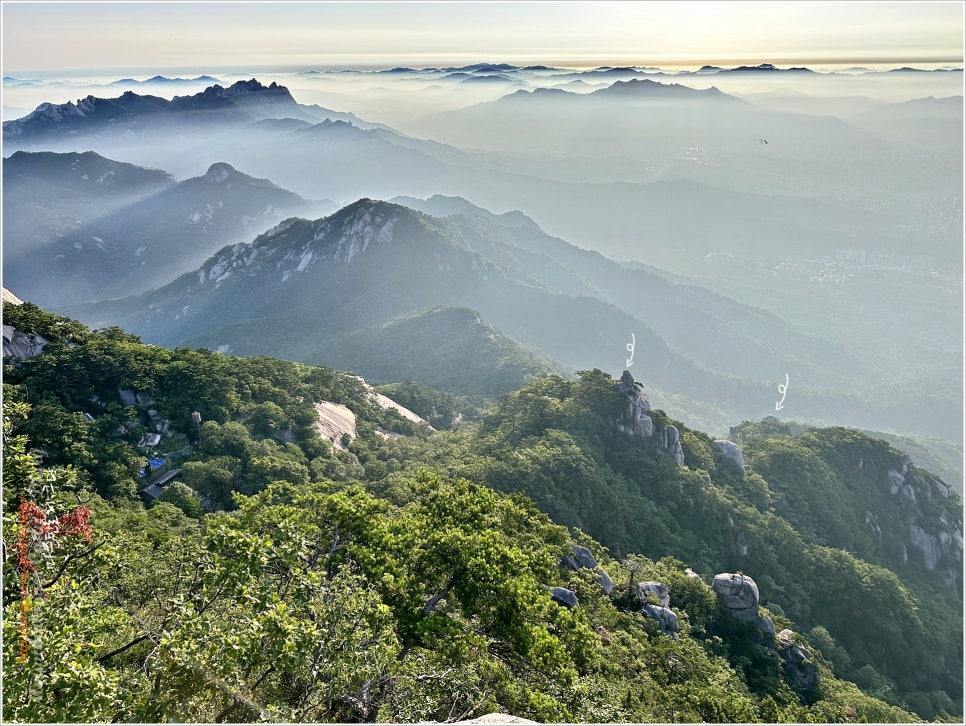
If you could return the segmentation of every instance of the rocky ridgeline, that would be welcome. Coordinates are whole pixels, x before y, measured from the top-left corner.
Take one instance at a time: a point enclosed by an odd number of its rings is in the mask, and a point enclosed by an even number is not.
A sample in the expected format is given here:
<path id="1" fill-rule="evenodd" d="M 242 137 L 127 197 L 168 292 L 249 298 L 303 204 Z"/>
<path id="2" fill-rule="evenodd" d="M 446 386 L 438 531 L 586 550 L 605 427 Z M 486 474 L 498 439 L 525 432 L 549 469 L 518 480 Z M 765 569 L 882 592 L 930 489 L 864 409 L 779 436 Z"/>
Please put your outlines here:
<path id="1" fill-rule="evenodd" d="M 651 446 L 656 454 L 671 458 L 680 466 L 684 466 L 684 453 L 680 433 L 677 427 L 672 424 L 656 423 L 651 413 L 650 401 L 640 385 L 626 369 L 614 389 L 628 397 L 626 404 L 615 424 L 618 431 L 642 439 Z M 737 444 L 729 440 L 717 440 L 712 443 L 720 453 L 723 462 L 740 473 L 745 471 L 744 461 L 741 449 Z"/>
<path id="2" fill-rule="evenodd" d="M 154 96 L 146 96 L 127 91 L 117 98 L 99 98 L 92 95 L 62 104 L 43 103 L 23 118 L 3 122 L 3 139 L 9 139 L 47 132 L 68 134 L 92 128 L 99 124 L 116 128 L 129 126 L 140 118 L 160 118 L 171 120 L 176 113 L 221 112 L 223 120 L 234 120 L 233 112 L 245 112 L 241 119 L 276 117 L 283 109 L 290 115 L 300 115 L 297 104 L 287 88 L 274 82 L 266 87 L 254 79 L 239 81 L 228 87 L 215 84 L 196 94 L 188 96 L 176 96 L 170 100 Z"/>

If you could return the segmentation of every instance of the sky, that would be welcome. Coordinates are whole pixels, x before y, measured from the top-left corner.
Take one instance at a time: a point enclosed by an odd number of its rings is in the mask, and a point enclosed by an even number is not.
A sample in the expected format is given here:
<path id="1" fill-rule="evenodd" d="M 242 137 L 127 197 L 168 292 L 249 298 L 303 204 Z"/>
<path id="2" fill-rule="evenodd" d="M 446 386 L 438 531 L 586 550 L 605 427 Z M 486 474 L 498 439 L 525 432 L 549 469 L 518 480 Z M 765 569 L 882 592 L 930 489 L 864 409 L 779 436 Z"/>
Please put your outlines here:
<path id="1" fill-rule="evenodd" d="M 2 6 L 2 63 L 5 76 L 28 70 L 53 71 L 86 68 L 114 69 L 266 67 L 375 67 L 448 65 L 480 61 L 572 65 L 690 65 L 708 63 L 827 63 L 962 64 L 963 55 L 963 2 L 429 2 L 160 2 L 4 2 Z"/>

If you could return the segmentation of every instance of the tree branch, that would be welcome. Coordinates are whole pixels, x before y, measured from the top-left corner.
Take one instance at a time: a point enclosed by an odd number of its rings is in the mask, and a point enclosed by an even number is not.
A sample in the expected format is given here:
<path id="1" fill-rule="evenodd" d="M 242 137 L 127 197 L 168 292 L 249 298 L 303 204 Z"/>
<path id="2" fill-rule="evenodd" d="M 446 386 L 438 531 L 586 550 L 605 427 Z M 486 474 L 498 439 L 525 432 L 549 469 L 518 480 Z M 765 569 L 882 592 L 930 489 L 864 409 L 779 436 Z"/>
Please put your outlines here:
<path id="1" fill-rule="evenodd" d="M 97 663 L 102 663 L 115 656 L 120 654 L 141 642 L 150 638 L 150 634 L 144 634 L 124 645 L 96 659 Z"/>
<path id="2" fill-rule="evenodd" d="M 330 581 L 334 577 L 333 566 L 333 554 L 338 550 L 339 532 L 339 527 L 336 525 L 332 544 L 329 550 L 327 558 L 327 577 Z"/>
<path id="3" fill-rule="evenodd" d="M 432 612 L 438 604 L 449 592 L 455 584 L 456 580 L 456 575 L 454 574 L 447 582 L 442 591 L 431 597 L 422 610 L 424 614 L 428 614 Z"/>
<path id="4" fill-rule="evenodd" d="M 103 546 L 106 543 L 102 542 L 97 544 L 85 551 L 80 553 L 75 553 L 68 556 L 61 565 L 53 579 L 46 583 L 42 583 L 41 587 L 45 590 L 55 585 L 60 578 L 64 573 L 69 563 L 74 560 L 91 554 L 96 550 Z"/>

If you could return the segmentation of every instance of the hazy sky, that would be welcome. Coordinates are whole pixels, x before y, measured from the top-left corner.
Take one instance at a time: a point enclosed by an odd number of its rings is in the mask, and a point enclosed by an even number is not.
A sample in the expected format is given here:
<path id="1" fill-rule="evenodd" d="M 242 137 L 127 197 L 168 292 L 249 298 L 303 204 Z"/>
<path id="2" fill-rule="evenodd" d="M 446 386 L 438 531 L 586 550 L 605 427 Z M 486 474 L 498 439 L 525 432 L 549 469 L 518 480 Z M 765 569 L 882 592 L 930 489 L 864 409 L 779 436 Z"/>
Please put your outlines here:
<path id="1" fill-rule="evenodd" d="M 843 63 L 862 62 L 961 64 L 963 56 L 963 2 L 830 2 L 392 2 L 291 3 L 3 2 L 2 57 L 5 75 L 27 70 L 61 70 L 85 68 L 211 68 L 231 66 L 259 67 L 286 65 L 305 67 L 344 66 L 444 65 L 484 60 L 518 63 L 681 65 L 709 62 Z"/>

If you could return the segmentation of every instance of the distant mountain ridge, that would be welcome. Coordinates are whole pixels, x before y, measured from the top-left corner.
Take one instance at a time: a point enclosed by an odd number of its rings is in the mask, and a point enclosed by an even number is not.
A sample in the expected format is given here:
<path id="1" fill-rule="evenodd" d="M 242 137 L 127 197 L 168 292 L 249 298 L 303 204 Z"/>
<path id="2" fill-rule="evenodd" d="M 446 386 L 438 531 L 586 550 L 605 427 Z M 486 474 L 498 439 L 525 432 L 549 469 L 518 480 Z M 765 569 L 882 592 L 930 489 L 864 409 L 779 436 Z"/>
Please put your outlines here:
<path id="1" fill-rule="evenodd" d="M 254 79 L 248 81 L 239 81 L 227 88 L 217 85 L 210 86 L 200 93 L 190 96 L 175 96 L 171 101 L 155 96 L 143 96 L 128 90 L 116 99 L 103 99 L 90 95 L 74 103 L 69 101 L 63 104 L 44 103 L 23 119 L 3 122 L 4 137 L 27 137 L 42 133 L 66 133 L 109 122 L 129 123 L 139 117 L 194 111 L 220 112 L 223 118 L 227 119 L 234 115 L 246 120 L 253 120 L 261 116 L 258 112 L 260 106 L 289 105 L 294 109 L 297 105 L 286 88 L 273 83 L 266 87 Z"/>
<path id="2" fill-rule="evenodd" d="M 171 85 L 193 83 L 204 83 L 217 84 L 221 85 L 223 82 L 218 79 L 211 76 L 205 75 L 198 76 L 190 79 L 165 77 L 161 75 L 156 75 L 152 77 L 141 81 L 131 78 L 120 79 L 111 83 L 112 86 L 136 85 Z"/>
<path id="3" fill-rule="evenodd" d="M 228 242 L 246 240 L 293 214 L 321 214 L 335 207 L 331 202 L 311 202 L 264 179 L 253 178 L 224 163 L 213 163 L 203 176 L 176 182 L 166 173 L 108 160 L 96 154 L 62 154 L 17 152 L 4 163 L 5 279 L 30 299 L 46 305 L 61 305 L 81 300 L 132 294 L 158 286 L 195 267 Z M 65 205 L 71 213 L 63 217 Z M 111 204 L 109 194 L 118 198 Z"/>
<path id="4" fill-rule="evenodd" d="M 357 120 L 353 114 L 341 114 L 316 106 L 304 106 L 297 103 L 287 88 L 274 82 L 266 86 L 253 78 L 236 82 L 228 87 L 214 84 L 195 94 L 175 97 L 171 99 L 125 91 L 121 96 L 111 99 L 100 98 L 90 95 L 77 101 L 60 104 L 43 103 L 24 118 L 3 122 L 3 139 L 7 142 L 27 143 L 50 135 L 59 136 L 81 133 L 109 132 L 114 135 L 119 130 L 138 128 L 145 124 L 180 123 L 192 122 L 242 124 L 266 118 L 294 118 L 316 122 L 327 117 L 341 117 Z"/>
<path id="5" fill-rule="evenodd" d="M 743 65 L 731 67 L 724 67 L 706 64 L 695 70 L 666 70 L 660 67 L 648 66 L 604 66 L 577 70 L 572 68 L 541 65 L 521 66 L 504 63 L 495 64 L 482 62 L 463 66 L 431 67 L 416 68 L 404 67 L 370 70 L 347 69 L 327 71 L 307 71 L 312 75 L 339 74 L 373 75 L 388 74 L 422 74 L 445 75 L 459 72 L 469 74 L 517 73 L 522 71 L 537 72 L 559 76 L 580 77 L 634 77 L 638 75 L 655 75 L 682 76 L 737 73 L 744 74 L 779 74 L 792 73 L 836 76 L 844 72 L 857 73 L 934 72 L 962 72 L 962 68 L 923 69 L 910 67 L 895 68 L 882 71 L 861 67 L 848 68 L 843 71 L 818 71 L 804 66 L 782 67 L 766 62 L 755 65 Z"/>

